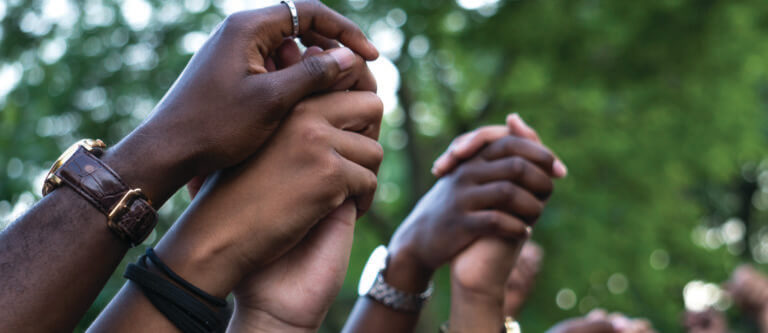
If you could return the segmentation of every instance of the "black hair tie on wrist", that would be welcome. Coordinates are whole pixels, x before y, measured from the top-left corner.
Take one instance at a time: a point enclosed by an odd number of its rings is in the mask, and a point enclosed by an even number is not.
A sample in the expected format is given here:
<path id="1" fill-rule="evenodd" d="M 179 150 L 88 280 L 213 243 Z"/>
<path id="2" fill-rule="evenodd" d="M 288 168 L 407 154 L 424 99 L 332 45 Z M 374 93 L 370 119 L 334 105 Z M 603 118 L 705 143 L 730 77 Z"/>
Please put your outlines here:
<path id="1" fill-rule="evenodd" d="M 224 332 L 226 323 L 222 315 L 226 313 L 225 309 L 227 304 L 225 300 L 208 294 L 186 281 L 176 274 L 159 259 L 150 247 L 145 254 L 139 258 L 138 262 L 127 267 L 124 277 L 132 281 L 138 285 L 143 293 L 158 310 L 182 332 Z M 173 283 L 159 274 L 149 271 L 146 262 L 147 258 L 177 284 Z M 203 299 L 217 308 L 217 311 L 199 300 Z"/>
<path id="2" fill-rule="evenodd" d="M 155 266 L 159 268 L 169 277 L 175 282 L 204 300 L 209 303 L 217 307 L 226 307 L 227 304 L 226 300 L 211 295 L 198 288 L 182 278 L 170 269 L 166 264 L 161 261 L 152 248 L 147 248 L 145 255 Z"/>

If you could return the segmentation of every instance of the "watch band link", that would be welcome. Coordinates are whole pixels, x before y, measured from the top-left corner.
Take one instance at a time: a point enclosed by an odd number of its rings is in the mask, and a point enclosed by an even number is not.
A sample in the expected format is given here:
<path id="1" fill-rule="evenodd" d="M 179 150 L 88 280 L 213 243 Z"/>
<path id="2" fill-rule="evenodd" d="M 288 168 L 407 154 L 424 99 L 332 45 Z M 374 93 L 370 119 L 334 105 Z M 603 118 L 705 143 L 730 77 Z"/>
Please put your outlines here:
<path id="1" fill-rule="evenodd" d="M 367 294 L 368 297 L 394 310 L 405 312 L 419 312 L 432 293 L 434 288 L 431 281 L 426 291 L 419 294 L 408 293 L 397 289 L 386 283 L 381 272 L 377 276 L 373 285 Z"/>
<path id="2" fill-rule="evenodd" d="M 62 183 L 67 185 L 87 200 L 108 217 L 108 227 L 120 237 L 135 246 L 139 244 L 151 233 L 157 222 L 157 214 L 148 199 L 137 189 L 131 190 L 120 178 L 117 173 L 96 157 L 102 152 L 99 148 L 89 151 L 81 145 L 69 160 L 53 173 Z M 54 187 L 60 184 L 46 184 L 46 187 Z"/>

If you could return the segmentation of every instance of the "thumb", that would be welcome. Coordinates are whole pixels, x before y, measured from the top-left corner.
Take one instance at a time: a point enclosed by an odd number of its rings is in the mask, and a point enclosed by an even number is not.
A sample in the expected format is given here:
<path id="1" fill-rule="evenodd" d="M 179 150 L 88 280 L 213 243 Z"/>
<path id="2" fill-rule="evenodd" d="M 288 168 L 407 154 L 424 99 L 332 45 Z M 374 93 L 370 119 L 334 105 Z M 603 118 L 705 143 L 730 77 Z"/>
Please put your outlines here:
<path id="1" fill-rule="evenodd" d="M 354 225 L 357 216 L 356 206 L 353 200 L 347 199 L 342 205 L 337 208 L 331 213 L 324 218 L 323 221 L 328 224 L 338 224 L 345 225 L 347 228 Z M 318 228 L 323 228 L 319 226 Z"/>
<path id="2" fill-rule="evenodd" d="M 302 59 L 301 61 L 279 71 L 248 76 L 246 83 L 249 95 L 253 95 L 254 100 L 272 99 L 266 104 L 272 106 L 272 110 L 288 111 L 301 100 L 312 94 L 328 90 L 340 80 L 346 77 L 356 68 L 361 68 L 357 64 L 364 61 L 348 48 L 336 48 Z"/>
<path id="3" fill-rule="evenodd" d="M 312 249 L 313 255 L 313 260 L 315 263 L 326 262 L 322 265 L 329 269 L 340 268 L 346 269 L 346 263 L 348 262 L 352 246 L 356 216 L 356 206 L 354 201 L 348 199 L 344 203 L 318 222 L 315 227 L 311 230 L 305 242 L 305 246 Z"/>
<path id="4" fill-rule="evenodd" d="M 339 207 L 320 221 L 310 233 L 303 246 L 306 246 L 311 254 L 303 259 L 307 261 L 302 264 L 306 267 L 312 267 L 315 272 L 324 272 L 321 274 L 316 274 L 314 278 L 317 287 L 322 287 L 323 292 L 329 296 L 328 302 L 332 301 L 340 289 L 347 271 L 353 243 L 356 214 L 356 207 L 353 200 L 348 200 Z"/>

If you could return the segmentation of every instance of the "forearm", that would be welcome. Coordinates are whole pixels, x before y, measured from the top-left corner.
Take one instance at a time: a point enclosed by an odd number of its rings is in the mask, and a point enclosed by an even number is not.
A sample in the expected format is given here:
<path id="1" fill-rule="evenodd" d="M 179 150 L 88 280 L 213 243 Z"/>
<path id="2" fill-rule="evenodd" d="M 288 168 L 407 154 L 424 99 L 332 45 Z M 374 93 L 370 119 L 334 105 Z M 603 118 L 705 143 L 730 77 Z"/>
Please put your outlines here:
<path id="1" fill-rule="evenodd" d="M 450 319 L 449 324 L 450 332 L 481 332 L 494 333 L 498 332 L 503 325 L 504 321 L 503 310 L 503 293 L 496 297 L 469 292 L 455 285 L 452 286 Z"/>
<path id="2" fill-rule="evenodd" d="M 4 231 L 0 236 L 0 278 L 3 282 L 0 286 L 0 306 L 8 310 L 0 313 L 0 331 L 17 331 L 21 329 L 35 331 L 71 331 L 91 304 L 127 251 L 129 244 L 115 235 L 107 226 L 107 216 L 68 186 L 64 185 L 54 190 Z M 154 182 L 155 174 L 164 174 L 166 170 L 165 163 L 146 151 L 141 163 L 137 163 L 136 156 L 142 148 L 135 141 L 122 145 L 123 149 L 113 148 L 104 153 L 102 159 L 120 175 L 124 182 L 133 188 L 143 184 L 156 203 L 165 201 L 173 184 L 161 181 Z"/>
<path id="3" fill-rule="evenodd" d="M 504 322 L 504 309 L 505 285 L 511 270 L 519 256 L 520 250 L 525 240 L 507 240 L 495 237 L 485 237 L 476 241 L 452 263 L 451 272 L 451 312 L 449 325 L 451 332 L 463 332 L 494 333 L 500 330 Z M 470 255 L 464 259 L 460 256 Z"/>
<path id="4" fill-rule="evenodd" d="M 155 208 L 161 207 L 177 190 L 183 186 L 198 173 L 193 166 L 196 164 L 193 149 L 188 147 L 190 143 L 182 141 L 188 136 L 178 133 L 173 133 L 173 126 L 160 125 L 151 122 L 143 124 L 105 153 L 101 160 L 111 167 L 131 188 L 139 188 L 152 203 Z"/>
<path id="5" fill-rule="evenodd" d="M 190 283 L 215 297 L 224 298 L 231 292 L 243 274 L 229 263 L 225 261 L 220 253 L 220 249 L 206 246 L 212 242 L 206 242 L 194 236 L 194 232 L 188 234 L 189 228 L 184 227 L 184 217 L 167 234 L 155 248 L 156 255 L 178 275 Z M 138 285 L 132 282 L 126 282 L 120 293 L 117 294 L 90 327 L 88 332 L 135 332 L 139 322 L 141 331 L 164 332 L 175 332 L 179 330 L 149 301 Z M 151 271 L 166 278 L 161 271 L 149 263 L 147 268 Z M 204 235 L 210 238 L 213 235 Z"/>
<path id="6" fill-rule="evenodd" d="M 312 333 L 318 331 L 319 327 L 299 327 L 285 321 L 266 312 L 262 311 L 242 310 L 242 307 L 235 306 L 235 311 L 226 332 L 269 333 L 273 332 L 290 333 Z"/>
<path id="7" fill-rule="evenodd" d="M 46 197 L 0 235 L 0 294 L 0 307 L 5 310 L 0 312 L 0 331 L 6 332 L 29 331 L 71 331 L 88 308 L 128 249 L 128 244 L 114 235 L 107 227 L 105 216 L 68 187 L 61 187 Z"/>
<path id="8" fill-rule="evenodd" d="M 366 296 L 360 296 L 357 301 L 342 332 L 350 333 L 355 332 L 413 332 L 418 322 L 420 313 L 396 311 Z M 413 257 L 404 252 L 397 249 L 390 249 L 390 261 L 384 277 L 385 281 L 391 286 L 410 293 L 420 293 L 426 290 L 433 273 L 430 269 L 422 267 L 413 261 Z"/>
<path id="9" fill-rule="evenodd" d="M 342 332 L 348 333 L 359 332 L 383 333 L 392 332 L 413 332 L 418 322 L 419 317 L 419 313 L 409 313 L 396 311 L 389 308 L 376 301 L 364 296 L 359 297 Z"/>

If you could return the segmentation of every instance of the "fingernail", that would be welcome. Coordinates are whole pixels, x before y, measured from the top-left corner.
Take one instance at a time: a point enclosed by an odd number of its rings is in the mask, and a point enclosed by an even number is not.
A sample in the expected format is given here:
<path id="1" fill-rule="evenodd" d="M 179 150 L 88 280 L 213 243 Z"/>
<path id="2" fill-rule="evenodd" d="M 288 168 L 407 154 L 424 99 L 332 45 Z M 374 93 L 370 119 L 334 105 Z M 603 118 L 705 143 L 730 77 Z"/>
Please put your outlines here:
<path id="1" fill-rule="evenodd" d="M 356 58 L 355 54 L 351 50 L 347 48 L 335 48 L 328 53 L 335 59 L 339 67 L 342 72 L 348 70 L 354 65 Z"/>
<path id="2" fill-rule="evenodd" d="M 436 160 L 433 164 L 431 171 L 433 175 L 437 176 L 441 176 L 440 175 L 442 171 L 445 167 L 444 166 L 446 162 L 446 160 L 445 156 L 442 156 Z"/>
<path id="3" fill-rule="evenodd" d="M 567 174 L 567 167 L 560 160 L 556 160 L 553 164 L 553 172 L 556 177 L 561 178 L 565 177 Z"/>
<path id="4" fill-rule="evenodd" d="M 508 114 L 506 118 L 506 123 L 508 127 L 512 127 L 514 126 L 513 124 L 519 119 L 519 115 L 516 113 L 510 113 L 512 114 Z"/>

